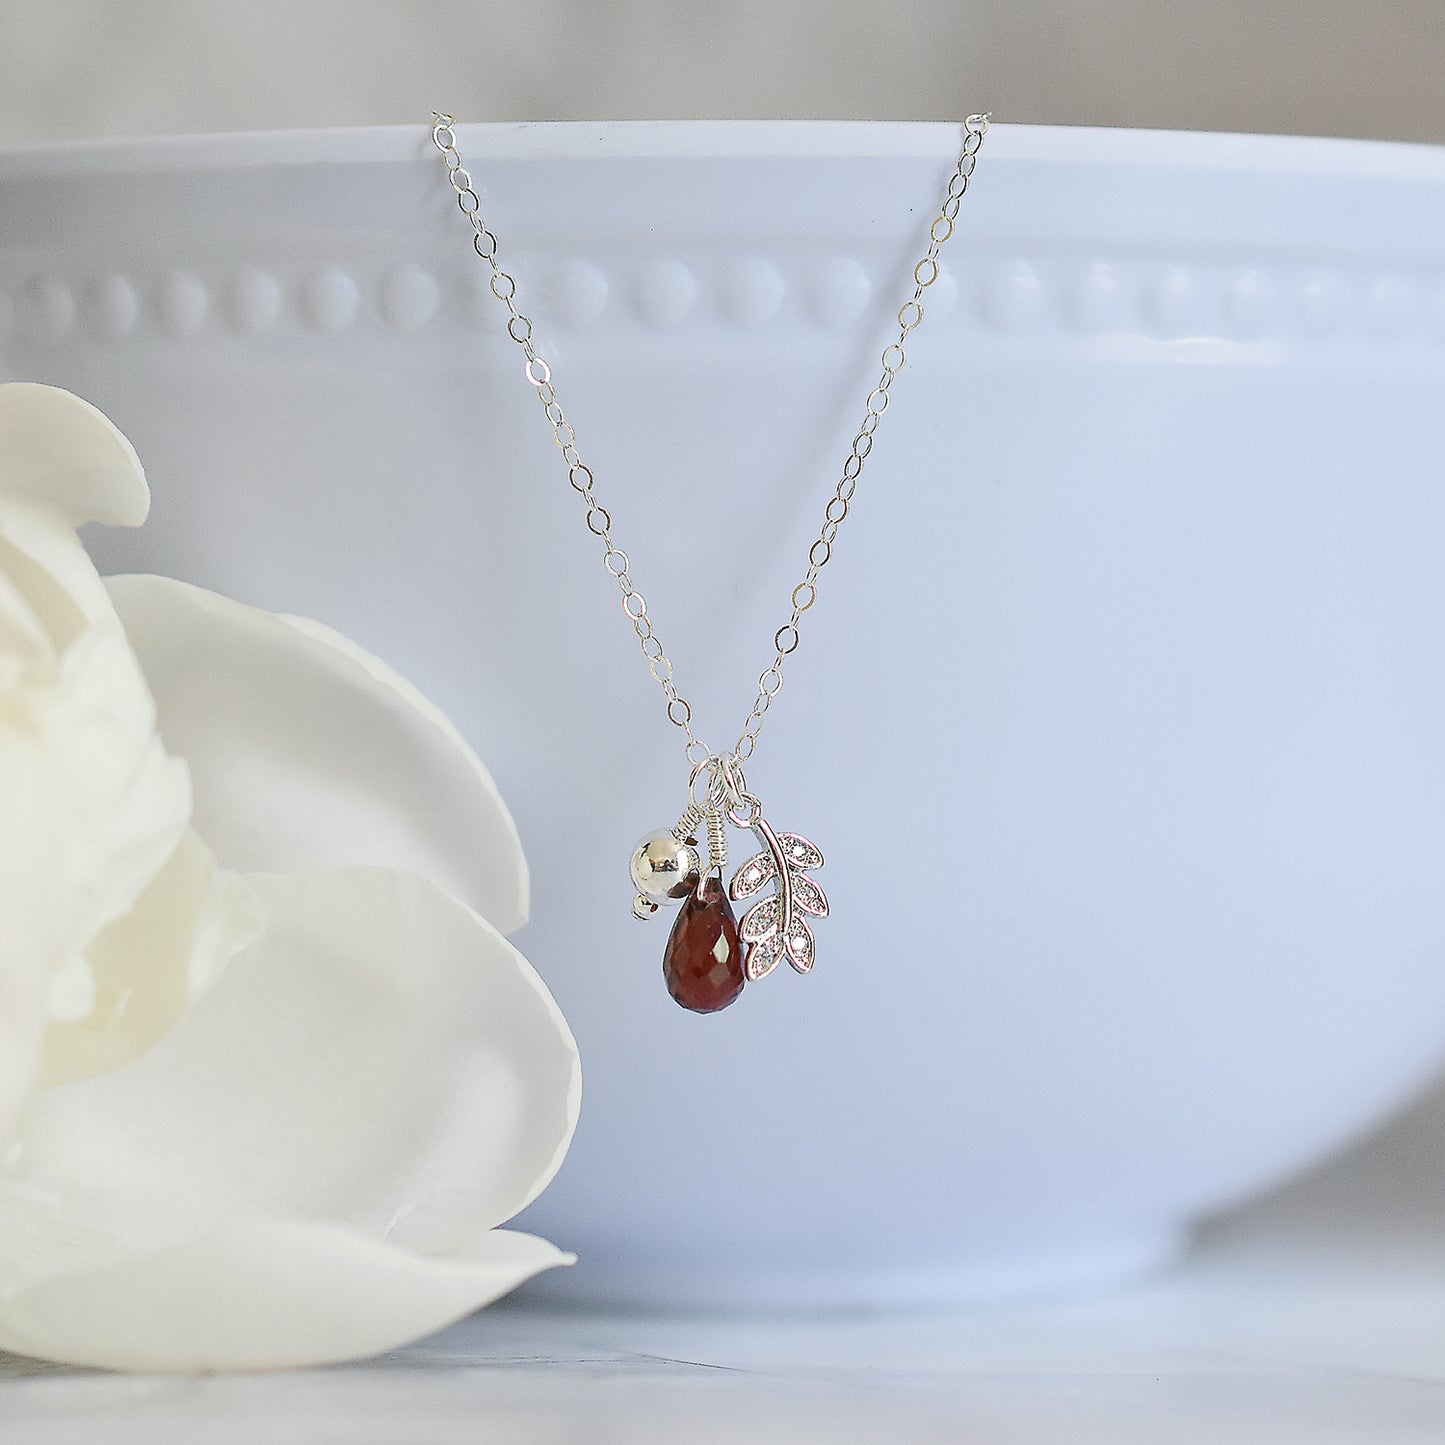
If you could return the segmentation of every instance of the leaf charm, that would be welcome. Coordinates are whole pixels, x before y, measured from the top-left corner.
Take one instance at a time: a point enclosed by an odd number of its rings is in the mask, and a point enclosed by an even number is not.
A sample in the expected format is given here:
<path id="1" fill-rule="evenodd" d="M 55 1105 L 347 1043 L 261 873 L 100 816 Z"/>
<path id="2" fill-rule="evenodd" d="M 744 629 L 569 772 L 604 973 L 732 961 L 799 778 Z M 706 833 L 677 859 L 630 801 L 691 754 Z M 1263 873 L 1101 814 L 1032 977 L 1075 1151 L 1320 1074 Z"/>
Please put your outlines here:
<path id="1" fill-rule="evenodd" d="M 811 969 L 815 950 L 815 942 L 811 929 L 805 920 L 799 917 L 794 919 L 791 927 L 784 941 L 785 950 L 789 961 L 797 972 L 806 973 Z"/>
<path id="2" fill-rule="evenodd" d="M 734 901 L 751 897 L 771 882 L 776 882 L 777 890 L 753 904 L 740 920 L 739 934 L 748 947 L 744 965 L 747 978 L 753 982 L 770 974 L 785 957 L 797 973 L 809 972 L 815 959 L 815 938 L 805 916 L 827 917 L 830 908 L 825 892 L 807 872 L 823 865 L 823 854 L 810 840 L 798 833 L 776 834 L 760 815 L 752 825 L 766 849 L 740 864 L 728 889 Z"/>
<path id="3" fill-rule="evenodd" d="M 745 913 L 740 923 L 740 935 L 745 942 L 756 942 L 778 931 L 781 916 L 782 902 L 780 895 L 773 895 L 760 901 Z"/>
<path id="4" fill-rule="evenodd" d="M 744 968 L 747 979 L 752 983 L 770 974 L 784 956 L 784 950 L 781 938 L 775 933 L 766 938 L 755 942 L 749 947 L 745 960 Z"/>
<path id="5" fill-rule="evenodd" d="M 823 866 L 824 860 L 820 850 L 810 840 L 796 833 L 784 833 L 779 836 L 788 867 L 796 871 L 809 871 Z"/>
<path id="6" fill-rule="evenodd" d="M 825 894 L 816 882 L 807 876 L 799 874 L 791 879 L 792 886 L 793 902 L 796 908 L 819 917 L 826 917 L 829 912 L 829 905 Z"/>
<path id="7" fill-rule="evenodd" d="M 777 860 L 771 851 L 765 851 L 748 859 L 739 866 L 732 880 L 729 891 L 733 900 L 737 901 L 753 895 L 777 874 Z"/>

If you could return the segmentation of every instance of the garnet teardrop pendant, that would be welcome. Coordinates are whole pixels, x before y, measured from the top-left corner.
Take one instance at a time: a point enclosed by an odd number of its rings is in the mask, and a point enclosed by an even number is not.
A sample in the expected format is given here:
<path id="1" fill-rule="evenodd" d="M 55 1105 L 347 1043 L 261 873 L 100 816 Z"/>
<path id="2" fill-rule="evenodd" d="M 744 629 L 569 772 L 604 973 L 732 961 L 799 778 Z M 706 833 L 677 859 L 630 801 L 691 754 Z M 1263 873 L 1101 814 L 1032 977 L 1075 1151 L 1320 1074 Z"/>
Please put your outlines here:
<path id="1" fill-rule="evenodd" d="M 663 959 L 663 973 L 670 995 L 683 1007 L 703 1014 L 718 1011 L 733 1002 L 744 988 L 743 949 L 733 911 L 719 878 L 708 876 L 699 889 L 686 897 L 671 932 Z"/>
<path id="2" fill-rule="evenodd" d="M 711 757 L 695 766 L 689 782 L 687 807 L 673 828 L 644 836 L 632 855 L 633 915 L 644 919 L 655 914 L 662 903 L 684 899 L 664 953 L 663 970 L 668 992 L 681 1006 L 700 1013 L 717 1012 L 734 1001 L 747 983 L 766 977 L 785 959 L 799 974 L 811 971 L 816 945 L 809 920 L 828 916 L 829 900 L 810 872 L 823 866 L 822 851 L 801 833 L 777 833 L 764 818 L 758 798 L 747 791 L 739 761 L 733 756 Z M 739 865 L 728 888 L 722 885 L 728 859 L 726 824 L 752 832 L 764 849 Z M 708 865 L 704 870 L 697 838 L 706 824 Z M 729 899 L 748 903 L 740 923 Z"/>

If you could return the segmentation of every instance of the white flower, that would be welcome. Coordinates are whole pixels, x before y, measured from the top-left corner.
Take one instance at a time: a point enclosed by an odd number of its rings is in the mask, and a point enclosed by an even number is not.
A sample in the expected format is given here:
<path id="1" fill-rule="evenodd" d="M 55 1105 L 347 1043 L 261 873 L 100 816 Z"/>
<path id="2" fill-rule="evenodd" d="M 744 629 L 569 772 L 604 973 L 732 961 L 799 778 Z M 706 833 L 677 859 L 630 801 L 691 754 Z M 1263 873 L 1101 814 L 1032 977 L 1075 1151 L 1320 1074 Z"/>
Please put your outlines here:
<path id="1" fill-rule="evenodd" d="M 503 935 L 526 919 L 527 875 L 514 826 L 487 772 L 443 715 L 381 663 L 319 624 L 280 617 L 154 576 L 99 580 L 74 533 L 84 520 L 136 526 L 149 506 L 143 471 L 129 443 L 96 408 L 55 387 L 0 385 L 0 1348 L 67 1362 L 137 1370 L 257 1369 L 353 1358 L 407 1342 L 466 1314 L 568 1257 L 543 1240 L 498 1228 L 546 1186 L 569 1146 L 581 1093 L 575 1042 L 545 986 Z"/>

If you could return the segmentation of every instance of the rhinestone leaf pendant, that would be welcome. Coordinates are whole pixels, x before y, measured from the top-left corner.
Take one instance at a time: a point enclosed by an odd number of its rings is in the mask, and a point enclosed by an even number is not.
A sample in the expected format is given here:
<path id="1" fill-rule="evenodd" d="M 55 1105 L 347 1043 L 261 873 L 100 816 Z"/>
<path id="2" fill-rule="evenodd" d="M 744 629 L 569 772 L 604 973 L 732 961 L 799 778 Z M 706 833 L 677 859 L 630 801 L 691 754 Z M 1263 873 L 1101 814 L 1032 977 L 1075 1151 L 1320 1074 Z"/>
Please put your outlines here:
<path id="1" fill-rule="evenodd" d="M 822 888 L 808 874 L 825 863 L 820 850 L 808 838 L 796 833 L 776 833 L 759 813 L 750 825 L 765 849 L 739 865 L 728 889 L 735 902 L 749 898 L 772 883 L 776 889 L 749 907 L 740 920 L 739 935 L 748 946 L 743 969 L 748 981 L 757 981 L 773 971 L 784 957 L 798 973 L 808 973 L 815 959 L 815 940 L 806 916 L 827 917 L 830 905 Z"/>

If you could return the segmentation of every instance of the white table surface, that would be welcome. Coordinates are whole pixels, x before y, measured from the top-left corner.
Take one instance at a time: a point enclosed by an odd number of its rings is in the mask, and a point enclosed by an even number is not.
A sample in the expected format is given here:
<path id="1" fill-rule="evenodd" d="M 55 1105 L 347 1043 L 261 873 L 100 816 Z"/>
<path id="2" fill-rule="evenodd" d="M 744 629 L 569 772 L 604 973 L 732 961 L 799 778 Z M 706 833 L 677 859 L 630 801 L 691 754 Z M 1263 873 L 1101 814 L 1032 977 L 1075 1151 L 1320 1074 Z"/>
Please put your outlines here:
<path id="1" fill-rule="evenodd" d="M 7 1445 L 311 1445 L 498 1445 L 828 1442 L 1144 1445 L 1445 1442 L 1445 1110 L 1438 1099 L 1350 1158 L 1207 1231 L 1194 1257 L 1172 1275 L 1102 1299 L 1042 1302 L 983 1312 L 828 1320 L 580 1317 L 500 1306 L 412 1348 L 360 1365 L 272 1376 L 183 1379 L 116 1377 L 0 1358 L 0 1441 Z"/>

